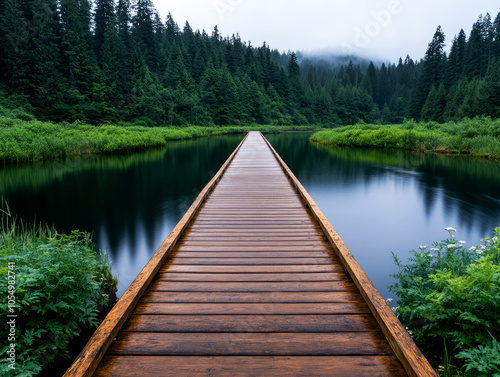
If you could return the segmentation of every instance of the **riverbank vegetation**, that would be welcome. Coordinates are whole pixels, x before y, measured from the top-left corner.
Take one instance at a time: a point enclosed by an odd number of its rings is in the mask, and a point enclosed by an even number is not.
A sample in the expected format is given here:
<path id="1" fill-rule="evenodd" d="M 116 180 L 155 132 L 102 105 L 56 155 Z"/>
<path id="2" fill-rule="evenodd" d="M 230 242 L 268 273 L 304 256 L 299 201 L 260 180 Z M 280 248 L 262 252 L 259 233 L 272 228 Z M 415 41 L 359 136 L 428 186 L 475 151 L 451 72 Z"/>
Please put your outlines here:
<path id="1" fill-rule="evenodd" d="M 75 347 L 75 339 L 81 344 L 81 338 L 92 333 L 116 300 L 117 279 L 112 276 L 110 263 L 106 254 L 97 253 L 89 234 L 76 231 L 68 235 L 60 234 L 54 229 L 43 225 L 29 226 L 11 218 L 7 209 L 1 209 L 0 246 L 0 290 L 5 293 L 0 300 L 1 312 L 15 315 L 12 326 L 0 326 L 0 337 L 7 342 L 2 342 L 1 349 L 2 355 L 11 355 L 12 361 L 4 356 L 0 362 L 1 375 L 11 375 L 14 366 L 15 375 L 29 376 L 36 375 L 43 371 L 47 375 L 58 375 L 61 370 L 54 371 L 58 364 L 79 352 L 80 344 Z"/>
<path id="2" fill-rule="evenodd" d="M 455 238 L 456 229 L 446 228 L 449 233 L 448 238 L 429 247 L 425 245 L 420 246 L 418 251 L 412 251 L 412 256 L 407 263 L 394 256 L 395 262 L 400 271 L 394 275 L 397 282 L 389 289 L 399 297 L 398 306 L 393 308 L 425 355 L 435 366 L 441 376 L 450 376 L 463 375 L 475 377 L 500 375 L 500 315 L 499 311 L 500 283 L 500 228 L 495 229 L 495 235 L 491 238 L 483 240 L 483 245 L 467 247 L 466 242 Z"/>
<path id="3" fill-rule="evenodd" d="M 250 130 L 259 130 L 265 132 L 275 132 L 295 130 L 317 130 L 317 127 L 309 126 L 286 127 L 278 126 L 251 125 L 247 126 L 205 127 L 198 126 L 176 127 L 147 127 L 128 124 L 95 126 L 79 122 L 69 123 L 64 122 L 58 124 L 36 120 L 26 120 L 0 116 L 0 165 L 4 165 L 23 162 L 39 161 L 76 156 L 98 154 L 113 154 L 164 147 L 168 141 L 190 139 L 196 137 L 211 136 L 246 132 Z"/>
<path id="4" fill-rule="evenodd" d="M 380 148 L 398 150 L 423 151 L 431 151 L 443 153 L 457 153 L 494 159 L 500 159 L 500 120 L 482 117 L 471 119 L 464 119 L 458 122 L 449 122 L 442 124 L 434 122 L 420 122 L 408 121 L 400 125 L 373 125 L 361 124 L 320 131 L 311 136 L 311 140 L 327 146 L 339 146 L 373 148 Z"/>

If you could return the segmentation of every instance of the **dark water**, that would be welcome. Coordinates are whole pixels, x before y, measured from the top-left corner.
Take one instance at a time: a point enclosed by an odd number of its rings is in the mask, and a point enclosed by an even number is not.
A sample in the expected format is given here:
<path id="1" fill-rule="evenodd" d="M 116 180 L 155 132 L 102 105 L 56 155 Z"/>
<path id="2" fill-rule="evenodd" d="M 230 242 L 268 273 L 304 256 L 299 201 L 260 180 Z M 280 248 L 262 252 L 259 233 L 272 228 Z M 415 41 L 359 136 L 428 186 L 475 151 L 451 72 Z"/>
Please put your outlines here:
<path id="1" fill-rule="evenodd" d="M 385 298 L 392 296 L 385 287 L 393 281 L 388 276 L 396 271 L 390 252 L 395 251 L 406 257 L 408 250 L 443 239 L 447 234 L 443 229 L 449 225 L 458 229 L 457 237 L 471 246 L 479 243 L 480 238 L 491 235 L 492 229 L 500 225 L 500 164 L 457 157 L 395 153 L 387 153 L 383 151 L 323 148 L 309 142 L 306 134 L 267 135 L 271 142 L 311 195 L 342 237 L 356 258 Z M 12 212 L 29 221 L 33 219 L 55 225 L 58 230 L 67 232 L 74 229 L 91 231 L 99 248 L 109 250 L 115 271 L 120 276 L 119 294 L 123 293 L 177 223 L 197 195 L 242 139 L 240 135 L 171 143 L 165 150 L 123 156 L 95 157 L 16 168 L 0 169 L 0 194 L 9 201 Z"/>

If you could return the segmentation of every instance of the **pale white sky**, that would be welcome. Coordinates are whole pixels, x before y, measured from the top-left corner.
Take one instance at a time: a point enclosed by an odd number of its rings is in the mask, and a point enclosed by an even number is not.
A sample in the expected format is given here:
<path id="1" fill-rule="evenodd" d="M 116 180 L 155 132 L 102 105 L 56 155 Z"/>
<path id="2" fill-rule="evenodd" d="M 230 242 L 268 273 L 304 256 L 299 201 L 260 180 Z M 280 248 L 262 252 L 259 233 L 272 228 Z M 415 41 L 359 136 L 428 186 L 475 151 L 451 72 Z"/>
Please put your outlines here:
<path id="1" fill-rule="evenodd" d="M 328 49 L 343 53 L 355 53 L 370 58 L 394 61 L 409 54 L 413 59 L 422 59 L 438 25 L 442 25 L 446 38 L 446 45 L 450 46 L 454 36 L 463 28 L 468 35 L 479 15 L 489 12 L 494 20 L 500 9 L 500 1 L 494 0 L 305 0 L 152 0 L 163 21 L 170 10 L 174 19 L 182 29 L 187 19 L 193 29 L 204 29 L 210 34 L 216 24 L 223 36 L 239 33 L 243 41 L 251 41 L 253 46 L 261 46 L 264 41 L 272 48 L 282 51 L 309 51 Z"/>

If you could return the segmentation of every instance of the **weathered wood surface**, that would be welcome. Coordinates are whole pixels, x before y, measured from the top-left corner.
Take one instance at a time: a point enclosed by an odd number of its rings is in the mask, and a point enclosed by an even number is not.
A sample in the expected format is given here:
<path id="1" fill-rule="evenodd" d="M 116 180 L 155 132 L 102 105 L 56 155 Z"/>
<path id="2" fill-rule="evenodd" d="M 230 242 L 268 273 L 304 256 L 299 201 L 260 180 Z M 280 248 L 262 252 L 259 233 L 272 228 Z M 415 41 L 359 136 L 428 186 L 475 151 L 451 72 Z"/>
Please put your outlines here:
<path id="1" fill-rule="evenodd" d="M 135 293 L 136 300 L 127 300 L 128 310 L 119 312 L 120 319 L 101 346 L 92 346 L 81 354 L 85 362 L 95 356 L 97 361 L 90 364 L 75 362 L 77 367 L 69 370 L 67 376 L 187 376 L 434 376 L 434 373 L 406 333 L 401 333 L 400 324 L 385 303 L 383 308 L 371 283 L 352 261 L 349 251 L 305 192 L 261 134 L 251 132 L 233 157 L 208 191 L 215 187 L 182 226 L 182 231 L 162 250 L 161 265 L 155 265 L 154 272 L 140 292 Z"/>

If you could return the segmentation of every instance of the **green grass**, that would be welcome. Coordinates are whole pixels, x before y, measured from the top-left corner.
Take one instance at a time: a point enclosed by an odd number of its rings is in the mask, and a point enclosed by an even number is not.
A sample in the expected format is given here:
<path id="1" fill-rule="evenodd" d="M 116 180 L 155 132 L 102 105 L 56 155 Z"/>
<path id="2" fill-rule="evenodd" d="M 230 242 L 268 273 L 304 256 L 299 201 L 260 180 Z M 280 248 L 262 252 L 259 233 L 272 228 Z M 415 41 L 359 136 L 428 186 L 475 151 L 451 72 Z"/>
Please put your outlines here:
<path id="1" fill-rule="evenodd" d="M 61 360 L 71 358 L 70 349 L 79 336 L 95 329 L 116 299 L 117 280 L 111 275 L 111 266 L 106 255 L 97 253 L 89 234 L 76 231 L 69 235 L 58 234 L 54 229 L 42 225 L 33 227 L 12 219 L 7 210 L 0 208 L 0 291 L 4 293 L 0 300 L 0 309 L 2 313 L 17 314 L 12 332 L 9 326 L 0 326 L 1 353 L 6 356 L 15 350 L 15 355 L 12 361 L 5 357 L 0 360 L 0 375 L 32 376 L 61 364 Z"/>
<path id="2" fill-rule="evenodd" d="M 493 120 L 487 117 L 482 118 L 466 119 L 459 122 L 450 122 L 443 124 L 432 122 L 424 122 L 418 123 L 410 121 L 400 125 L 369 125 L 361 124 L 320 131 L 311 136 L 311 140 L 327 146 L 339 146 L 392 149 L 396 150 L 429 151 L 444 153 L 457 153 L 500 160 L 500 119 Z"/>
<path id="3" fill-rule="evenodd" d="M 96 154 L 115 154 L 164 147 L 168 141 L 192 139 L 193 138 L 246 132 L 250 130 L 256 130 L 264 132 L 281 132 L 294 130 L 311 131 L 319 127 L 305 126 L 292 127 L 259 125 L 216 127 L 191 126 L 179 128 L 155 127 L 148 127 L 132 125 L 110 125 L 94 126 L 77 122 L 72 124 L 66 123 L 57 124 L 35 120 L 26 120 L 12 117 L 0 116 L 0 165 L 49 160 L 68 157 Z"/>

